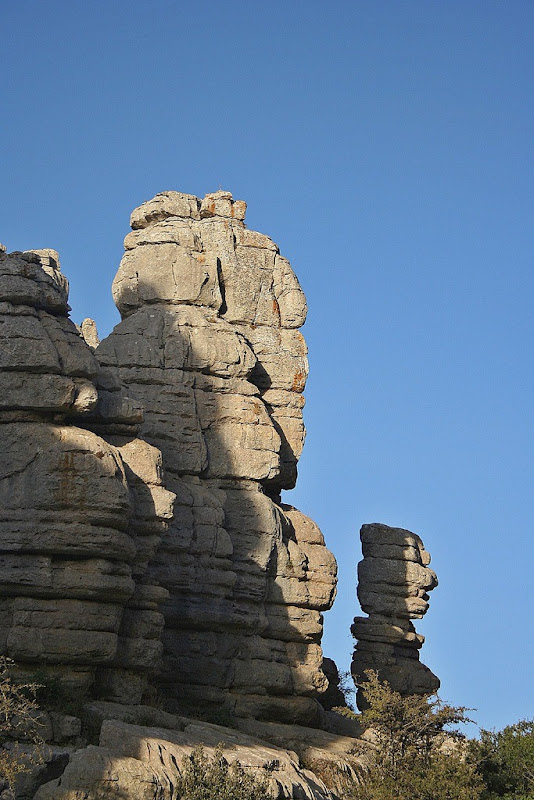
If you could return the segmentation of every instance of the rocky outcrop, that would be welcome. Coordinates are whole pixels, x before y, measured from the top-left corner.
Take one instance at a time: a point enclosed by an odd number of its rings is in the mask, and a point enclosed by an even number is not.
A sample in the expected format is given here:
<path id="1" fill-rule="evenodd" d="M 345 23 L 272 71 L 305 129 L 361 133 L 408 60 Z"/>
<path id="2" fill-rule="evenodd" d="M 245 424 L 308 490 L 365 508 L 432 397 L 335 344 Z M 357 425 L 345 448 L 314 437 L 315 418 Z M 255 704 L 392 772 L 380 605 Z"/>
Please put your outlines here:
<path id="1" fill-rule="evenodd" d="M 357 781 L 360 725 L 345 707 L 336 666 L 321 654 L 322 613 L 331 607 L 336 589 L 336 563 L 314 521 L 281 500 L 281 491 L 294 487 L 304 438 L 303 393 L 308 371 L 306 344 L 299 330 L 306 318 L 306 300 L 290 265 L 270 238 L 244 227 L 246 205 L 222 190 L 203 198 L 166 191 L 134 210 L 112 293 L 123 320 L 102 343 L 90 318 L 77 327 L 68 319 L 68 285 L 53 249 L 7 254 L 0 245 L 0 574 L 0 654 L 15 659 L 15 676 L 54 682 L 73 699 L 74 713 L 48 709 L 43 717 L 50 758 L 18 786 L 17 800 L 39 800 L 81 800 L 86 797 L 173 799 L 182 760 L 200 742 L 210 755 L 222 741 L 225 758 L 268 777 L 274 797 L 335 800 L 317 775 L 337 773 L 334 789 L 343 797 L 345 783 Z M 359 567 L 359 600 L 367 618 L 356 618 L 352 630 L 358 640 L 351 672 L 358 683 L 371 668 L 401 693 L 428 693 L 438 688 L 439 680 L 417 660 L 422 641 L 411 621 L 427 612 L 428 593 L 437 582 L 420 538 L 408 531 L 368 524 L 361 531 L 364 558 Z M 237 731 L 180 716 L 230 718 Z M 90 690 L 95 702 L 83 705 Z"/>
<path id="2" fill-rule="evenodd" d="M 109 718 L 103 722 L 98 746 L 90 746 L 73 754 L 68 765 L 60 778 L 47 783 L 38 790 L 34 800 L 81 800 L 85 798 L 137 800 L 173 800 L 177 797 L 176 788 L 184 763 L 196 747 L 202 746 L 205 757 L 211 761 L 222 750 L 223 757 L 230 765 L 238 761 L 245 772 L 265 781 L 273 798 L 303 800 L 337 800 L 335 796 L 313 772 L 302 767 L 296 753 L 238 731 L 203 722 L 164 714 L 166 726 L 147 726 Z"/>
<path id="3" fill-rule="evenodd" d="M 403 694 L 429 694 L 439 689 L 440 681 L 419 659 L 419 650 L 424 642 L 424 637 L 416 632 L 411 619 L 421 619 L 428 609 L 428 592 L 437 586 L 437 576 L 428 566 L 431 558 L 418 535 L 406 530 L 375 523 L 362 526 L 360 533 L 364 558 L 358 565 L 358 597 L 361 607 L 368 617 L 356 617 L 351 630 L 357 641 L 352 664 L 352 674 L 357 685 L 365 681 L 365 670 L 375 670 L 381 680 L 387 680 L 393 689 Z M 366 704 L 360 688 L 357 693 L 357 703 L 361 710 Z"/>
<path id="4" fill-rule="evenodd" d="M 220 191 L 203 198 L 166 191 L 136 209 L 112 292 L 124 321 L 100 344 L 94 323 L 87 318 L 78 329 L 68 318 L 68 284 L 54 250 L 0 254 L 0 433 L 5 456 L 0 473 L 0 513 L 3 530 L 0 542 L 0 652 L 12 657 L 23 672 L 42 667 L 78 692 L 93 690 L 99 698 L 139 703 L 147 689 L 147 676 L 155 677 L 164 696 L 179 709 L 223 710 L 237 716 L 320 724 L 324 714 L 318 701 L 328 684 L 321 667 L 322 612 L 332 606 L 337 568 L 315 523 L 281 501 L 280 492 L 293 486 L 304 437 L 302 392 L 307 376 L 306 344 L 299 330 L 306 317 L 306 301 L 293 271 L 270 238 L 244 227 L 245 204 Z"/>
<path id="5" fill-rule="evenodd" d="M 171 593 L 162 608 L 165 617 L 163 664 L 159 679 L 166 696 L 182 709 L 220 707 L 238 716 L 280 719 L 318 724 L 322 714 L 317 699 L 328 684 L 321 670 L 322 612 L 330 607 L 335 593 L 336 564 L 315 524 L 294 508 L 281 504 L 280 491 L 295 485 L 297 461 L 303 447 L 302 394 L 307 374 L 306 346 L 299 330 L 306 316 L 306 301 L 291 267 L 268 237 L 244 228 L 245 205 L 225 191 L 207 195 L 202 201 L 191 195 L 166 191 L 132 212 L 132 232 L 125 238 L 125 252 L 113 285 L 113 295 L 123 320 L 94 352 L 101 365 L 127 386 L 129 393 L 146 409 L 140 435 L 163 453 L 167 486 L 176 496 L 173 519 L 148 567 L 148 574 Z"/>
<path id="6" fill-rule="evenodd" d="M 61 272 L 56 251 L 44 250 L 9 255 L 0 250 L 0 438 L 2 453 L 0 472 L 0 653 L 15 659 L 19 672 L 47 674 L 82 694 L 101 681 L 108 685 L 118 669 L 136 688 L 131 699 L 139 701 L 161 645 L 147 653 L 147 644 L 161 630 L 163 619 L 157 611 L 157 602 L 168 594 L 145 579 L 148 558 L 142 556 L 141 541 L 150 540 L 149 552 L 154 551 L 172 509 L 173 495 L 162 486 L 161 457 L 155 448 L 134 438 L 142 416 L 114 378 L 115 412 L 105 404 L 107 394 L 98 388 L 106 378 L 92 352 L 68 317 L 68 282 Z M 127 439 L 113 442 L 87 429 L 92 418 L 98 419 L 103 429 L 114 421 L 114 412 L 127 432 Z"/>

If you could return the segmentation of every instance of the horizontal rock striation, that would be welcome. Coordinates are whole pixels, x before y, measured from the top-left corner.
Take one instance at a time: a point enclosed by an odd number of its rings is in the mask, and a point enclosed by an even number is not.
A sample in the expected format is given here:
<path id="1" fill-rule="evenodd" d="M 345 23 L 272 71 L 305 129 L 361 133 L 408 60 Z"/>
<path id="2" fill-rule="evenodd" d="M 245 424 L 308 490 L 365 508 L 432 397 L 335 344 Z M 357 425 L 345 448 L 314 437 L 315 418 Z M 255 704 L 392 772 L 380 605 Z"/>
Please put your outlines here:
<path id="1" fill-rule="evenodd" d="M 351 630 L 357 641 L 352 663 L 352 674 L 357 685 L 365 681 L 365 670 L 371 669 L 377 672 L 381 680 L 387 680 L 393 689 L 403 694 L 429 694 L 439 689 L 440 681 L 419 659 L 419 650 L 424 642 L 424 637 L 416 632 L 411 619 L 421 619 L 428 609 L 428 592 L 437 586 L 437 576 L 428 566 L 431 558 L 418 535 L 406 530 L 376 523 L 362 526 L 360 533 L 363 557 L 358 566 L 358 597 L 361 607 L 368 617 L 356 617 Z M 365 708 L 365 700 L 361 687 L 357 692 L 357 702 L 360 709 Z"/>
<path id="2" fill-rule="evenodd" d="M 43 785 L 37 792 L 34 800 L 81 800 L 86 797 L 101 800 L 176 800 L 180 776 L 188 759 L 196 748 L 201 747 L 204 757 L 211 762 L 223 757 L 228 765 L 238 763 L 247 775 L 251 775 L 264 782 L 268 795 L 281 800 L 337 800 L 337 798 L 318 777 L 301 765 L 295 752 L 238 731 L 191 719 L 184 719 L 160 712 L 169 727 L 139 725 L 117 719 L 106 719 L 102 724 L 98 746 L 92 745 L 73 754 L 62 776 Z"/>
<path id="3" fill-rule="evenodd" d="M 172 509 L 173 495 L 162 487 L 161 456 L 152 446 L 135 439 L 141 411 L 125 400 L 122 387 L 115 385 L 115 394 L 123 397 L 123 421 L 129 440 L 114 443 L 86 428 L 93 417 L 104 423 L 98 386 L 102 377 L 98 362 L 68 316 L 68 283 L 60 270 L 58 255 L 53 249 L 9 254 L 0 250 L 0 440 L 3 456 L 0 468 L 0 653 L 15 659 L 21 671 L 46 673 L 82 693 L 117 669 L 126 670 L 138 689 L 131 699 L 140 701 L 147 675 L 154 667 L 158 648 L 142 662 L 136 654 L 146 642 L 137 622 L 149 612 L 157 615 L 156 602 L 168 593 L 157 587 L 154 599 L 145 591 L 143 575 L 149 561 L 141 555 L 141 534 L 147 534 L 153 551 Z M 139 463 L 152 463 L 151 480 L 136 481 Z M 148 639 L 153 639 L 154 617 Z"/>
<path id="4" fill-rule="evenodd" d="M 147 573 L 171 593 L 164 606 L 162 687 L 179 708 L 222 707 L 236 715 L 319 723 L 321 711 L 317 699 L 328 684 L 321 670 L 322 612 L 331 606 L 335 592 L 336 565 L 316 525 L 298 511 L 280 502 L 280 490 L 293 487 L 304 438 L 302 391 L 307 377 L 306 345 L 299 329 L 306 317 L 306 299 L 288 262 L 268 236 L 245 229 L 245 204 L 220 191 L 201 199 L 176 192 L 163 192 L 131 213 L 132 232 L 125 238 L 125 253 L 113 284 L 113 295 L 123 320 L 94 352 L 102 368 L 116 376 L 145 411 L 140 436 L 163 453 L 167 486 L 176 496 L 173 518 L 149 564 Z"/>

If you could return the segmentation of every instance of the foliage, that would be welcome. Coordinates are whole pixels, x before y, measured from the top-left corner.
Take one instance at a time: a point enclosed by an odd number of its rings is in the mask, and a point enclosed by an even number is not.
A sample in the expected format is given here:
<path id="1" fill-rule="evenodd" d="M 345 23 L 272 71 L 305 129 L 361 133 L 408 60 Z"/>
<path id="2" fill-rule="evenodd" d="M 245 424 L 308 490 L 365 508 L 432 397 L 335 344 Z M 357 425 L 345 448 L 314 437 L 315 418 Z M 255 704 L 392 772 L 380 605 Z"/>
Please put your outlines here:
<path id="1" fill-rule="evenodd" d="M 38 706 L 35 695 L 39 687 L 36 683 L 19 684 L 14 682 L 8 673 L 13 661 L 0 655 L 0 778 L 11 787 L 17 775 L 29 769 L 33 764 L 40 763 L 41 759 L 40 749 L 43 743 L 39 733 Z M 28 752 L 22 753 L 19 743 L 21 739 L 33 745 L 31 756 Z"/>
<path id="2" fill-rule="evenodd" d="M 334 706 L 331 710 L 342 716 L 348 719 L 355 720 L 359 720 L 360 718 L 358 714 L 356 714 L 352 708 L 348 706 Z"/>
<path id="3" fill-rule="evenodd" d="M 177 795 L 183 800 L 273 800 L 268 788 L 266 778 L 259 778 L 252 774 L 248 774 L 238 762 L 229 765 L 219 747 L 216 751 L 214 758 L 209 760 L 200 745 L 191 754 L 183 760 L 180 777 L 177 788 Z"/>
<path id="4" fill-rule="evenodd" d="M 506 727 L 500 732 L 482 730 L 480 741 L 470 743 L 471 757 L 479 762 L 479 770 L 486 786 L 483 796 L 483 800 L 494 800 L 494 798 L 506 798 L 506 800 L 534 800 L 534 720 L 524 720 Z"/>
<path id="5" fill-rule="evenodd" d="M 65 686 L 58 676 L 51 675 L 44 670 L 37 670 L 31 674 L 32 682 L 36 687 L 35 699 L 40 707 L 47 710 L 51 710 L 75 716 L 79 716 L 84 703 L 88 700 L 88 693 L 81 691 L 77 688 Z"/>
<path id="6" fill-rule="evenodd" d="M 361 716 L 361 723 L 368 729 L 374 748 L 366 753 L 367 767 L 360 786 L 355 786 L 352 796 L 361 800 L 479 800 L 482 787 L 475 765 L 465 757 L 465 748 L 462 734 L 449 726 L 470 721 L 466 716 L 467 708 L 447 705 L 435 695 L 416 695 L 404 696 L 393 690 L 387 682 L 380 682 L 376 672 L 366 671 L 367 679 L 362 686 L 368 706 Z"/>

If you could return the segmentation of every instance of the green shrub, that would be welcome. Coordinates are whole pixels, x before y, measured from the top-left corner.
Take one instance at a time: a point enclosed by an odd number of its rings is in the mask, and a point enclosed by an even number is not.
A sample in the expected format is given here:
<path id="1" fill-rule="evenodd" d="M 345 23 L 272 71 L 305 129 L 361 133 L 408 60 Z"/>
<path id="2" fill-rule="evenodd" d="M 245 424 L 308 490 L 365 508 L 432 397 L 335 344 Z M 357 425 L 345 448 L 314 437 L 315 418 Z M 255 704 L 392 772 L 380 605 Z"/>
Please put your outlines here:
<path id="1" fill-rule="evenodd" d="M 394 691 L 386 681 L 381 683 L 376 672 L 366 671 L 367 679 L 362 686 L 368 706 L 359 719 L 365 727 L 371 729 L 374 749 L 365 751 L 366 767 L 359 786 L 355 785 L 351 796 L 360 800 L 477 800 L 481 797 L 482 783 L 474 764 L 467 758 L 463 734 L 448 726 L 468 722 L 466 708 L 451 706 L 442 702 L 436 695 L 403 695 Z"/>
<path id="2" fill-rule="evenodd" d="M 41 708 L 75 716 L 79 716 L 82 708 L 89 698 L 88 693 L 73 687 L 66 686 L 57 675 L 52 675 L 42 669 L 34 671 L 31 675 L 32 684 L 36 686 L 35 698 L 38 704 Z"/>
<path id="3" fill-rule="evenodd" d="M 0 779 L 11 788 L 17 775 L 29 769 L 33 765 L 42 762 L 41 749 L 43 742 L 39 732 L 40 724 L 38 720 L 38 704 L 35 697 L 39 686 L 34 683 L 21 684 L 13 682 L 9 674 L 9 669 L 14 662 L 0 655 Z M 33 746 L 31 752 L 22 752 L 19 743 L 21 739 Z"/>
<path id="4" fill-rule="evenodd" d="M 506 727 L 500 732 L 482 730 L 480 741 L 470 743 L 471 756 L 479 762 L 479 770 L 486 786 L 482 800 L 494 800 L 494 798 L 505 798 L 505 800 L 534 800 L 534 720 L 522 720 L 517 723 Z"/>
<path id="5" fill-rule="evenodd" d="M 252 774 L 247 773 L 238 761 L 229 765 L 219 747 L 216 751 L 213 759 L 208 759 L 200 745 L 187 757 L 182 762 L 181 773 L 177 788 L 177 795 L 182 800 L 272 800 L 272 795 L 268 789 L 267 777 L 259 778 Z"/>

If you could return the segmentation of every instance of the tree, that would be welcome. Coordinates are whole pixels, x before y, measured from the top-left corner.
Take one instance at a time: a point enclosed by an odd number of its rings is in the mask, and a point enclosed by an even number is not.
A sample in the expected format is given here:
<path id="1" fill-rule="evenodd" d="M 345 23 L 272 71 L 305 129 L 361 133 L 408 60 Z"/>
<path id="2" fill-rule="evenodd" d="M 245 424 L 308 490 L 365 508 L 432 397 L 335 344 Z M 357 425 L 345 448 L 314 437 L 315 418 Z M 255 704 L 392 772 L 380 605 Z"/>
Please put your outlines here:
<path id="1" fill-rule="evenodd" d="M 500 732 L 482 730 L 480 741 L 470 743 L 472 757 L 479 761 L 479 769 L 486 785 L 483 795 L 483 800 L 494 800 L 494 798 L 506 798 L 506 800 L 534 800 L 534 720 L 523 720 L 506 727 Z"/>
<path id="2" fill-rule="evenodd" d="M 10 659 L 0 656 L 0 779 L 11 789 L 18 773 L 28 770 L 34 764 L 41 760 L 40 749 L 42 745 L 42 739 L 39 733 L 38 706 L 35 697 L 39 685 L 31 683 L 22 684 L 14 682 L 10 676 L 9 670 L 13 663 Z M 19 744 L 20 739 L 29 742 L 33 747 L 31 753 L 21 751 Z"/>
<path id="3" fill-rule="evenodd" d="M 363 774 L 361 787 L 355 789 L 354 797 L 364 800 L 477 800 L 481 797 L 482 784 L 475 765 L 466 758 L 464 735 L 450 726 L 471 721 L 466 716 L 467 708 L 451 706 L 442 702 L 436 694 L 403 696 L 391 688 L 387 681 L 381 682 L 376 672 L 370 670 L 366 672 L 367 679 L 362 686 L 368 706 L 360 718 L 374 747 L 368 756 L 368 765 Z"/>

